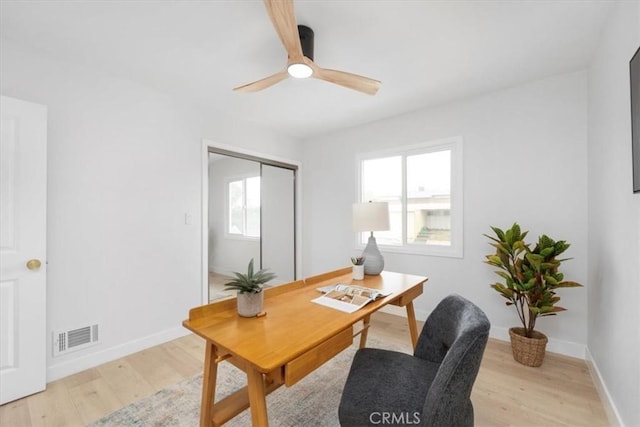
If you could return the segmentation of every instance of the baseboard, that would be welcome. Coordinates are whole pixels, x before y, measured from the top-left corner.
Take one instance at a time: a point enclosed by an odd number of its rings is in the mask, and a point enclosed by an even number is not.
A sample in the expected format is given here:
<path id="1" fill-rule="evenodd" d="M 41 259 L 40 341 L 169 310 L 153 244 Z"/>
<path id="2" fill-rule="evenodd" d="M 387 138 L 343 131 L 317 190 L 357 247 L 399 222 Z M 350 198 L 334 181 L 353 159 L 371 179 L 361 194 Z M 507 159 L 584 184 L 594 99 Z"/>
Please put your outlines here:
<path id="1" fill-rule="evenodd" d="M 182 327 L 176 327 L 135 340 L 93 353 L 81 355 L 77 358 L 65 360 L 47 367 L 47 383 L 51 382 L 82 371 L 114 360 L 145 349 L 153 346 L 158 345 L 189 334 L 190 332 Z"/>
<path id="2" fill-rule="evenodd" d="M 586 345 L 569 341 L 555 339 L 548 336 L 548 342 L 546 348 L 547 351 L 585 360 Z M 490 337 L 504 341 L 510 341 L 509 330 L 508 328 L 491 326 Z"/>
<path id="3" fill-rule="evenodd" d="M 209 268 L 209 272 L 212 273 L 227 276 L 233 277 L 235 272 L 227 268 L 213 266 Z"/>
<path id="4" fill-rule="evenodd" d="M 586 362 L 596 389 L 602 403 L 609 422 L 610 426 L 615 427 L 619 426 L 623 427 L 624 425 L 618 411 L 604 382 L 597 366 L 587 346 L 586 351 Z"/>
<path id="5" fill-rule="evenodd" d="M 584 360 L 585 356 L 586 346 L 578 343 L 550 338 L 549 339 L 546 349 L 550 352 L 558 353 L 564 355 L 577 358 Z M 493 338 L 509 342 L 510 340 L 508 328 L 491 326 L 490 336 Z M 402 307 L 388 305 L 379 310 L 386 313 L 400 316 L 406 318 L 406 309 Z M 415 313 L 417 321 L 425 321 L 430 313 L 428 311 L 416 310 Z"/>

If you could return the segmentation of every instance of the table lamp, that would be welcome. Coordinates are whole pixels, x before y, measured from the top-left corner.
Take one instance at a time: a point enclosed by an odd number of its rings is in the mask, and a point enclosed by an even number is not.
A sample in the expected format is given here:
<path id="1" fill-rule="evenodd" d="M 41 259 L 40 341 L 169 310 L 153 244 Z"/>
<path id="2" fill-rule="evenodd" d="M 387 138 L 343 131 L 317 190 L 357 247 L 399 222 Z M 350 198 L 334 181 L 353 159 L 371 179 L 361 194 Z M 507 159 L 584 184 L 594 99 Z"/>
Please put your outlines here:
<path id="1" fill-rule="evenodd" d="M 366 246 L 362 254 L 364 258 L 364 273 L 367 275 L 379 275 L 382 271 L 384 267 L 384 259 L 378 248 L 373 232 L 376 231 L 385 231 L 390 229 L 389 220 L 389 211 L 387 202 L 370 202 L 366 203 L 357 203 L 353 204 L 353 215 L 352 219 L 353 231 L 358 232 L 369 232 L 371 233 Z"/>

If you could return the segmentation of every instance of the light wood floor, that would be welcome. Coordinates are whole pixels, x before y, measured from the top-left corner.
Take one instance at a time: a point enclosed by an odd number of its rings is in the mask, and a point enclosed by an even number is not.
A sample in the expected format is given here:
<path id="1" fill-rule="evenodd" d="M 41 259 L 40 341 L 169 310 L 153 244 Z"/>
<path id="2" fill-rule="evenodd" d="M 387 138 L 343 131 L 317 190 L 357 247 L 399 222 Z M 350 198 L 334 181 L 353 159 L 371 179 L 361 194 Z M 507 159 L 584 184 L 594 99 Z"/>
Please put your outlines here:
<path id="1" fill-rule="evenodd" d="M 224 289 L 226 283 L 233 279 L 232 277 L 212 272 L 209 272 L 209 301 L 211 302 L 218 299 L 234 296 L 236 292 L 230 291 L 225 291 Z"/>
<path id="2" fill-rule="evenodd" d="M 200 372 L 204 353 L 203 341 L 195 335 L 189 335 L 48 384 L 47 391 L 4 405 L 0 407 L 0 427 L 58 426 L 83 426 L 133 402 Z M 509 343 L 490 339 L 472 395 L 477 426 L 603 426 L 608 425 L 604 410 L 584 361 L 548 353 L 541 368 L 531 368 L 520 365 L 512 359 Z M 371 336 L 403 345 L 410 342 L 405 319 L 383 313 L 376 313 L 372 319 Z"/>

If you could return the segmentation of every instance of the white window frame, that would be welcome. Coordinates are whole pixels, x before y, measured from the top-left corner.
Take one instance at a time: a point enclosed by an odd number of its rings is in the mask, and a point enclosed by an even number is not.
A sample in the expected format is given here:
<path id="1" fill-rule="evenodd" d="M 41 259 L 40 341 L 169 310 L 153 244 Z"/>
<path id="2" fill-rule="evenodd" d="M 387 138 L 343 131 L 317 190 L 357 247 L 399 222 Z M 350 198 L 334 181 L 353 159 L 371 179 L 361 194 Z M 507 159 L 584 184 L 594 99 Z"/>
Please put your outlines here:
<path id="1" fill-rule="evenodd" d="M 356 202 L 362 202 L 362 161 L 387 157 L 402 156 L 402 192 L 401 196 L 402 212 L 402 233 L 403 245 L 386 245 L 378 243 L 378 247 L 382 252 L 463 258 L 463 139 L 461 135 L 417 144 L 404 146 L 373 152 L 359 154 L 356 159 L 357 182 L 356 197 Z M 412 244 L 406 242 L 407 212 L 407 193 L 406 160 L 407 156 L 445 150 L 451 150 L 451 246 L 437 245 Z M 356 249 L 363 249 L 365 245 L 360 241 L 361 233 L 355 233 Z"/>
<path id="2" fill-rule="evenodd" d="M 225 201 L 224 199 L 225 207 L 225 221 L 224 232 L 225 238 L 232 239 L 250 241 L 260 241 L 261 237 L 261 230 L 259 236 L 249 236 L 245 234 L 231 233 L 229 230 L 229 223 L 230 219 L 229 214 L 229 187 L 230 183 L 238 181 L 243 181 L 243 196 L 244 200 L 243 215 L 243 219 L 246 231 L 246 180 L 249 178 L 261 177 L 253 173 L 247 173 L 247 174 L 225 177 Z"/>

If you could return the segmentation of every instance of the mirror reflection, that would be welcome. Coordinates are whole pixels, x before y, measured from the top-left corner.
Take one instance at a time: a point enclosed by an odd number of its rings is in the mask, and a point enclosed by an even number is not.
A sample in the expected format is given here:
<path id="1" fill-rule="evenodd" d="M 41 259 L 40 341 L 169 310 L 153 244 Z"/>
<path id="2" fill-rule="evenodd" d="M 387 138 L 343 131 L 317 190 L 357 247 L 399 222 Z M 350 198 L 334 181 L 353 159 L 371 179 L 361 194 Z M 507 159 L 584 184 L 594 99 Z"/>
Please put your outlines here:
<path id="1" fill-rule="evenodd" d="M 225 153 L 209 152 L 208 256 L 209 286 L 209 301 L 235 296 L 235 292 L 224 290 L 224 286 L 233 276 L 234 271 L 246 274 L 249 261 L 253 258 L 255 269 L 267 268 L 278 276 L 266 285 L 273 286 L 295 280 L 295 172 L 295 166 L 270 164 L 255 158 L 245 158 Z"/>

